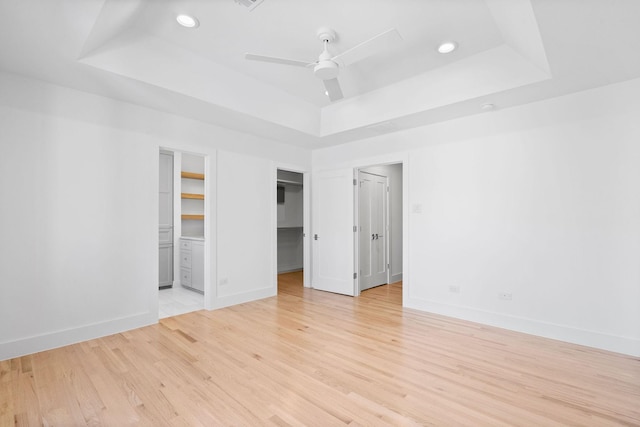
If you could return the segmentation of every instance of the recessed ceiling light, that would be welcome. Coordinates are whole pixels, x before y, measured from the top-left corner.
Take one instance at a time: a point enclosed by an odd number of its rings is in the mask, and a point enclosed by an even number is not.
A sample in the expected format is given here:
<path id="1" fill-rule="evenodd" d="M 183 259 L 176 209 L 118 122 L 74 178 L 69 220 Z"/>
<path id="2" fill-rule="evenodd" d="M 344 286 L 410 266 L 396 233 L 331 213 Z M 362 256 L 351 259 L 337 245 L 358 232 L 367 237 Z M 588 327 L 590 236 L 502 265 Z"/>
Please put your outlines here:
<path id="1" fill-rule="evenodd" d="M 326 91 L 324 92 L 326 96 L 330 96 L 329 95 L 328 91 Z"/>
<path id="2" fill-rule="evenodd" d="M 199 24 L 198 20 L 194 17 L 193 17 L 189 15 L 181 14 L 176 17 L 177 22 L 182 26 L 188 28 L 195 28 L 199 26 Z"/>
<path id="3" fill-rule="evenodd" d="M 457 49 L 458 45 L 455 41 L 447 41 L 440 44 L 437 49 L 439 53 L 444 54 L 450 53 Z"/>
<path id="4" fill-rule="evenodd" d="M 485 103 L 480 106 L 481 110 L 486 111 L 491 111 L 495 110 L 496 107 L 495 104 L 489 103 Z"/>

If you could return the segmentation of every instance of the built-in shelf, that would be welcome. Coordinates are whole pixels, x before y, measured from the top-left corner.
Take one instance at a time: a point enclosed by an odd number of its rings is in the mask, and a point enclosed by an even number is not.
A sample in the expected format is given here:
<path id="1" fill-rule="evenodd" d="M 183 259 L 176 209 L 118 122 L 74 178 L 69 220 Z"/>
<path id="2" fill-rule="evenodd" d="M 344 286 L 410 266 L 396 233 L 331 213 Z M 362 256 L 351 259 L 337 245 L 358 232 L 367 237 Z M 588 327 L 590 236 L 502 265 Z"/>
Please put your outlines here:
<path id="1" fill-rule="evenodd" d="M 277 179 L 277 183 L 280 184 L 284 184 L 301 186 L 304 184 L 301 182 L 294 181 L 282 179 Z"/>
<path id="2" fill-rule="evenodd" d="M 204 174 L 200 173 L 188 172 L 182 171 L 181 173 L 181 177 L 184 178 L 193 179 L 204 180 L 205 178 Z"/>
<path id="3" fill-rule="evenodd" d="M 184 220 L 203 220 L 204 218 L 204 214 L 182 214 L 181 217 Z"/>
<path id="4" fill-rule="evenodd" d="M 204 200 L 204 195 L 202 194 L 185 193 L 181 193 L 181 198 L 184 199 L 189 199 Z"/>

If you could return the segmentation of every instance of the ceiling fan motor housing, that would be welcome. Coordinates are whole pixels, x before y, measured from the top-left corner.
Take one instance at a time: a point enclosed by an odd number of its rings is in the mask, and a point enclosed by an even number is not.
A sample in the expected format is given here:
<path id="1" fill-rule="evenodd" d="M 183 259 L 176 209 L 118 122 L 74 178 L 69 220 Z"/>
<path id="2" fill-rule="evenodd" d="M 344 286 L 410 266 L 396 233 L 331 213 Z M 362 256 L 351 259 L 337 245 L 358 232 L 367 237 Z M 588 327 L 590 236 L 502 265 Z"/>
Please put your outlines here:
<path id="1" fill-rule="evenodd" d="M 338 64 L 336 62 L 329 60 L 320 60 L 314 68 L 314 75 L 319 78 L 323 80 L 328 80 L 336 78 L 338 74 L 339 70 Z"/>
<path id="2" fill-rule="evenodd" d="M 314 75 L 318 78 L 324 80 L 328 80 L 336 78 L 339 71 L 339 67 L 337 63 L 331 60 L 332 56 L 327 49 L 327 45 L 335 40 L 336 36 L 335 31 L 323 27 L 318 30 L 317 35 L 318 39 L 322 41 L 324 45 L 324 51 L 320 54 L 317 65 L 314 68 Z"/>

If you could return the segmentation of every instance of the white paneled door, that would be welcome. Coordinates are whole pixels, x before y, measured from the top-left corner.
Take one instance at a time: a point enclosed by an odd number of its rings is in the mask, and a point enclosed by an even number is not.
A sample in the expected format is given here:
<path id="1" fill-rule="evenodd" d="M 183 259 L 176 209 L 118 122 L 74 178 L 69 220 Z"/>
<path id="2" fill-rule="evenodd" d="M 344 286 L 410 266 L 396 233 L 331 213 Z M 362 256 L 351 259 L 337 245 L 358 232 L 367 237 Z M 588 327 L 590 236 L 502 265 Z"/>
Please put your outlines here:
<path id="1" fill-rule="evenodd" d="M 359 171 L 358 183 L 359 187 L 359 248 L 360 290 L 365 290 L 380 285 L 388 283 L 388 186 L 387 177 Z"/>
<path id="2" fill-rule="evenodd" d="M 312 241 L 313 247 L 313 262 L 312 285 L 315 289 L 352 296 L 356 295 L 356 291 L 354 275 L 354 179 L 353 168 L 313 173 L 312 195 L 314 208 Z"/>

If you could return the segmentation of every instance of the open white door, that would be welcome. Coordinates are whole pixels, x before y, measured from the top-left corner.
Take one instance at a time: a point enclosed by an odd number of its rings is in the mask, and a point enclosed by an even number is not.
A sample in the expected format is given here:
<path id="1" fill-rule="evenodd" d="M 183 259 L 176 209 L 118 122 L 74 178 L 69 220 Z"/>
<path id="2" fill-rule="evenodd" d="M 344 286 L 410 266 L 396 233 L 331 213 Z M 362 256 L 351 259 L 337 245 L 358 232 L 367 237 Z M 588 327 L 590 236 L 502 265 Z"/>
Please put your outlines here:
<path id="1" fill-rule="evenodd" d="M 312 285 L 315 289 L 353 296 L 356 295 L 356 291 L 354 275 L 354 198 L 353 169 L 342 169 L 314 173 L 312 190 L 313 206 L 313 232 L 312 236 L 313 252 L 313 276 Z"/>

